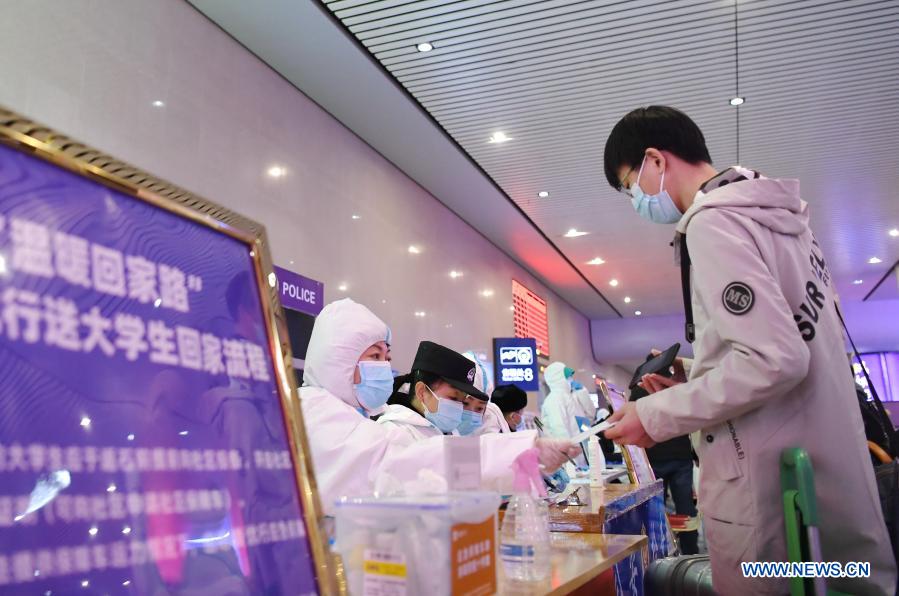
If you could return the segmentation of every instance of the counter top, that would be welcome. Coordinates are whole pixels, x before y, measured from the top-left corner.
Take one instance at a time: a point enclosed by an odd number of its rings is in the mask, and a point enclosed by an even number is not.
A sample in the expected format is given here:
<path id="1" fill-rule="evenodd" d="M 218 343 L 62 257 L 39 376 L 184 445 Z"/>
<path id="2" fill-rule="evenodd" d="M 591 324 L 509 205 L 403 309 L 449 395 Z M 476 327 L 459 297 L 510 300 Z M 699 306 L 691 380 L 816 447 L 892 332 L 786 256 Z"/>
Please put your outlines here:
<path id="1" fill-rule="evenodd" d="M 647 544 L 647 536 L 639 536 L 588 534 L 553 533 L 551 539 L 551 570 L 549 578 L 542 582 L 520 583 L 505 579 L 503 571 L 502 562 L 498 562 L 498 573 L 499 595 L 529 596 L 546 595 L 552 596 L 568 594 L 586 585 L 611 569 L 616 564 L 631 554 L 640 550 Z"/>
<path id="2" fill-rule="evenodd" d="M 602 533 L 605 522 L 609 519 L 619 516 L 644 503 L 655 495 L 662 494 L 663 488 L 662 479 L 652 483 L 640 486 L 619 484 L 611 484 L 598 488 L 582 487 L 576 492 L 581 505 L 559 504 L 549 506 L 551 530 L 557 532 L 573 532 Z"/>

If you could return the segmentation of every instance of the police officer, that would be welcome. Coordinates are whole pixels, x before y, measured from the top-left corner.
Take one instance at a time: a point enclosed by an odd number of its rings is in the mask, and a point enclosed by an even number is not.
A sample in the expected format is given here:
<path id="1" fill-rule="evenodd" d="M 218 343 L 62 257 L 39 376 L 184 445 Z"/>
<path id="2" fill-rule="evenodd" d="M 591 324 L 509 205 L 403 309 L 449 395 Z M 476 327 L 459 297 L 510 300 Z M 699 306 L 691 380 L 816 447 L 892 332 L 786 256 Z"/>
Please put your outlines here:
<path id="1" fill-rule="evenodd" d="M 778 460 L 784 448 L 804 447 L 813 461 L 824 561 L 868 561 L 871 566 L 870 578 L 828 580 L 829 587 L 852 594 L 894 594 L 897 574 L 884 524 L 852 380 L 846 372 L 843 338 L 834 300 L 834 287 L 821 250 L 809 227 L 808 205 L 800 198 L 797 180 L 767 178 L 758 172 L 736 166 L 717 172 L 712 166 L 703 135 L 695 123 L 682 112 L 668 107 L 654 106 L 631 111 L 614 126 L 603 152 L 606 178 L 613 187 L 628 194 L 637 213 L 655 223 L 676 225 L 675 246 L 685 270 L 686 304 L 689 340 L 695 335 L 693 367 L 685 384 L 659 376 L 644 377 L 642 385 L 652 394 L 615 412 L 616 427 L 605 433 L 620 443 L 646 446 L 703 429 L 699 455 L 702 473 L 699 502 L 710 552 L 714 586 L 720 594 L 787 594 L 787 579 L 743 579 L 740 561 L 787 561 Z"/>

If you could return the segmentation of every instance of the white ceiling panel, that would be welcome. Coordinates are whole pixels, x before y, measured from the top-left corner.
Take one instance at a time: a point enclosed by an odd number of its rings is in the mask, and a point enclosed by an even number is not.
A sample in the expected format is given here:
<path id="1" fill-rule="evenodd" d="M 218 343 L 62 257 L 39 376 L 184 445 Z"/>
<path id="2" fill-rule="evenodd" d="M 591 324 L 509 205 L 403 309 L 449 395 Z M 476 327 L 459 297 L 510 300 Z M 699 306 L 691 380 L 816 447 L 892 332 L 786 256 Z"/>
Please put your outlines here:
<path id="1" fill-rule="evenodd" d="M 690 114 L 704 130 L 714 162 L 723 168 L 739 161 L 768 175 L 801 179 L 804 198 L 812 205 L 812 225 L 823 245 L 844 300 L 861 300 L 899 258 L 899 241 L 887 232 L 899 226 L 899 165 L 895 149 L 899 131 L 899 2 L 851 0 L 623 1 L 497 0 L 342 0 L 322 3 L 608 299 L 628 317 L 637 309 L 648 315 L 664 315 L 681 311 L 679 280 L 669 245 L 674 228 L 641 222 L 626 199 L 610 190 L 602 172 L 602 153 L 606 137 L 617 120 L 632 108 L 653 104 L 670 104 Z M 500 130 L 513 140 L 489 145 L 488 137 Z M 564 238 L 569 228 L 590 232 L 584 237 Z M 728 104 L 738 92 L 747 102 L 737 109 Z M 434 46 L 431 52 L 418 52 L 415 45 L 426 41 Z M 607 262 L 599 267 L 585 264 L 598 255 Z M 884 261 L 876 266 L 866 263 L 874 255 Z M 549 198 L 537 198 L 538 191 L 549 191 Z"/>

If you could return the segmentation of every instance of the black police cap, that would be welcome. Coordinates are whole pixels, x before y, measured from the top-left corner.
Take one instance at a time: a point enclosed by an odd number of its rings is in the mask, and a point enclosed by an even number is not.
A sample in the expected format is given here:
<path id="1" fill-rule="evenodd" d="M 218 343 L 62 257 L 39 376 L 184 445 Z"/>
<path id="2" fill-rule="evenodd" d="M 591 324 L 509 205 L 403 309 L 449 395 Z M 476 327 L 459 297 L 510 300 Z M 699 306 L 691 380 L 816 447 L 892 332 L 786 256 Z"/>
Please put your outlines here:
<path id="1" fill-rule="evenodd" d="M 477 370 L 477 364 L 455 351 L 430 341 L 422 341 L 419 345 L 411 370 L 420 370 L 437 375 L 454 388 L 482 401 L 488 401 L 488 396 L 473 385 Z"/>

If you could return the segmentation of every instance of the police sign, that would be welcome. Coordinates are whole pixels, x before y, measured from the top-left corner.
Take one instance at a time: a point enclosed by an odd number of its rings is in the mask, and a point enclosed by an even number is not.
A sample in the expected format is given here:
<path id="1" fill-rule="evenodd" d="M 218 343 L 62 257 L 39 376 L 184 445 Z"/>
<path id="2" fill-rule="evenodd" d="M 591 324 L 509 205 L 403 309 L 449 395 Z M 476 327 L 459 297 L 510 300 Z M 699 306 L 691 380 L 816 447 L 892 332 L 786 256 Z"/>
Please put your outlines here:
<path id="1" fill-rule="evenodd" d="M 536 340 L 532 338 L 494 338 L 495 376 L 495 382 L 496 386 L 514 384 L 526 391 L 535 391 L 539 390 L 537 363 Z"/>

